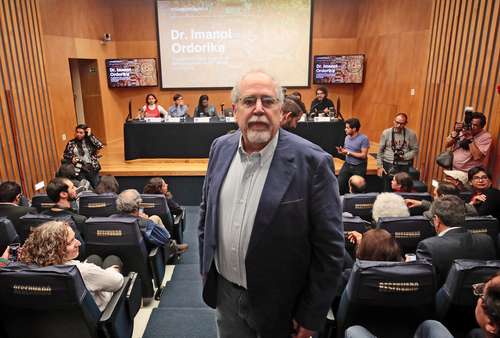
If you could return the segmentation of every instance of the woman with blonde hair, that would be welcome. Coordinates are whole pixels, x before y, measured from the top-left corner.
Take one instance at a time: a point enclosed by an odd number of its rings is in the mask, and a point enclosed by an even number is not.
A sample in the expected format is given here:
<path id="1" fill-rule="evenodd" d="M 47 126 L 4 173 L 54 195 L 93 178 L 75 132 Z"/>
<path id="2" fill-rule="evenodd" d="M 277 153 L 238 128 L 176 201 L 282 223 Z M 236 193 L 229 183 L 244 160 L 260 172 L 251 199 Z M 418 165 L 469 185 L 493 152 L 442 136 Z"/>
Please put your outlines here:
<path id="1" fill-rule="evenodd" d="M 66 223 L 61 221 L 51 221 L 41 225 L 35 229 L 33 231 L 25 242 L 20 251 L 19 261 L 23 263 L 37 265 L 43 267 L 53 265 L 75 265 L 79 270 L 86 287 L 91 293 L 99 309 L 103 311 L 110 300 L 114 292 L 120 289 L 124 280 L 120 272 L 122 265 L 120 258 L 116 256 L 109 256 L 103 261 L 98 255 L 91 255 L 84 263 L 76 260 L 79 254 L 80 241 L 75 238 L 75 234 L 71 227 Z"/>

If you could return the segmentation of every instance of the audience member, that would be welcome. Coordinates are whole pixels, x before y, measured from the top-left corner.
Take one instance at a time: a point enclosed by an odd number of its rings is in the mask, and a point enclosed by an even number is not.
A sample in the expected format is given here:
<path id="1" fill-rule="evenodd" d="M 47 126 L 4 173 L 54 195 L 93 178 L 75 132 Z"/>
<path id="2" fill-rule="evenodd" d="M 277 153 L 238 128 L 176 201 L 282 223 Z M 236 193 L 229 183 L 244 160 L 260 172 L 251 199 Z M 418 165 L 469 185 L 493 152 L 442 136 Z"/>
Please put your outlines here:
<path id="1" fill-rule="evenodd" d="M 328 97 L 328 91 L 326 87 L 323 86 L 316 89 L 316 98 L 312 101 L 311 106 L 310 112 L 311 116 L 327 115 L 328 116 L 330 112 L 335 113 L 335 108 L 333 103 Z"/>
<path id="2" fill-rule="evenodd" d="M 307 110 L 305 105 L 303 101 L 302 100 L 302 96 L 300 92 L 296 91 L 295 91 L 290 95 L 287 97 L 295 101 L 300 107 L 303 113 L 303 114 L 307 114 Z"/>
<path id="3" fill-rule="evenodd" d="M 487 166 L 489 152 L 491 148 L 492 140 L 491 134 L 484 129 L 486 122 L 486 116 L 479 112 L 473 112 L 471 116 L 470 128 L 465 127 L 462 123 L 456 123 L 455 129 L 446 139 L 446 147 L 452 147 L 453 153 L 453 169 L 466 172 L 473 167 L 482 166 Z"/>
<path id="4" fill-rule="evenodd" d="M 473 329 L 468 337 L 473 338 L 481 338 L 500 337 L 500 272 L 497 272 L 486 282 L 473 285 L 473 294 L 478 297 L 475 312 L 475 317 L 480 329 Z"/>
<path id="5" fill-rule="evenodd" d="M 301 117 L 303 113 L 303 111 L 297 102 L 292 99 L 288 97 L 285 98 L 282 106 L 280 124 L 281 128 L 283 128 L 287 130 L 291 130 L 297 128 L 297 124 Z"/>
<path id="6" fill-rule="evenodd" d="M 22 194 L 20 185 L 15 182 L 10 181 L 6 181 L 0 184 L 0 216 L 7 217 L 13 224 L 17 228 L 19 228 L 20 224 L 19 218 L 23 216 L 28 213 L 37 213 L 36 209 L 31 207 L 21 206 L 20 205 Z"/>
<path id="7" fill-rule="evenodd" d="M 181 207 L 173 198 L 173 194 L 169 190 L 168 185 L 163 178 L 159 177 L 155 177 L 150 179 L 144 188 L 142 193 L 149 194 L 161 194 L 165 195 L 170 212 L 172 215 L 174 217 L 183 213 L 183 209 Z"/>
<path id="8" fill-rule="evenodd" d="M 376 224 L 381 217 L 406 217 L 411 216 L 403 198 L 403 197 L 393 193 L 380 193 L 377 197 L 373 205 L 372 214 L 372 218 Z"/>
<path id="9" fill-rule="evenodd" d="M 470 202 L 476 209 L 479 215 L 491 215 L 500 221 L 500 190 L 493 187 L 491 174 L 482 167 L 475 167 L 469 170 L 468 175 L 469 179 L 472 184 L 473 192 Z"/>
<path id="10" fill-rule="evenodd" d="M 408 116 L 404 113 L 398 113 L 395 117 L 392 128 L 385 129 L 381 135 L 377 157 L 377 176 L 384 178 L 384 191 L 390 191 L 392 176 L 399 172 L 408 172 L 418 151 L 418 144 L 417 137 L 414 131 L 405 127 L 408 121 Z"/>
<path id="11" fill-rule="evenodd" d="M 357 248 L 356 251 L 356 258 L 361 260 L 380 261 L 403 261 L 402 253 L 398 244 L 388 231 L 381 229 L 371 229 L 362 234 L 356 231 L 352 231 L 348 233 L 348 240 L 355 244 Z"/>
<path id="12" fill-rule="evenodd" d="M 66 223 L 59 221 L 51 221 L 41 225 L 34 229 L 22 247 L 20 251 L 19 261 L 26 264 L 34 264 L 42 267 L 54 265 L 75 265 L 79 270 L 85 285 L 92 295 L 99 309 L 103 311 L 111 299 L 114 292 L 120 289 L 123 283 L 124 279 L 120 272 L 123 265 L 119 257 L 115 256 L 108 256 L 103 262 L 101 257 L 94 255 L 90 256 L 85 262 L 81 262 L 75 259 L 79 256 L 79 248 L 81 244 L 71 227 Z M 95 262 L 102 262 L 100 266 L 93 264 Z"/>
<path id="13" fill-rule="evenodd" d="M 99 171 L 101 167 L 98 160 L 98 151 L 103 148 L 103 144 L 91 133 L 91 128 L 84 124 L 81 124 L 76 127 L 75 137 L 69 141 L 64 151 L 62 162 L 73 164 L 77 179 L 83 178 L 89 181 L 94 189 L 98 183 L 99 177 Z"/>
<path id="14" fill-rule="evenodd" d="M 88 191 L 92 190 L 92 187 L 89 181 L 84 178 L 82 178 L 78 176 L 76 176 L 75 167 L 72 163 L 63 163 L 59 168 L 55 176 L 58 177 L 70 179 L 77 188 L 77 190 L 84 191 Z"/>
<path id="15" fill-rule="evenodd" d="M 171 247 L 173 251 L 179 254 L 188 251 L 188 244 L 177 244 L 174 240 L 170 240 L 170 235 L 159 217 L 154 215 L 149 217 L 140 211 L 140 204 L 142 200 L 139 193 L 134 189 L 128 189 L 119 194 L 116 201 L 116 206 L 119 213 L 111 216 L 112 217 L 132 217 L 137 218 L 140 230 L 149 247 L 161 247 L 167 245 Z"/>
<path id="16" fill-rule="evenodd" d="M 446 182 L 440 182 L 437 187 L 433 188 L 433 199 L 435 200 L 440 197 L 444 195 L 452 195 L 459 196 L 459 190 L 452 183 Z M 428 219 L 432 219 L 432 215 L 430 211 L 432 204 L 429 200 L 423 200 L 405 199 L 405 202 L 410 209 L 412 208 L 419 207 L 424 210 L 424 214 Z M 474 206 L 464 202 L 465 208 L 466 216 L 477 216 L 478 214 Z"/>
<path id="17" fill-rule="evenodd" d="M 356 118 L 351 118 L 345 121 L 345 129 L 346 135 L 344 143 L 344 147 L 336 147 L 339 153 L 345 155 L 345 161 L 339 172 L 339 190 L 342 195 L 348 192 L 348 184 L 349 178 L 353 175 L 366 176 L 368 151 L 370 144 L 367 136 L 359 132 L 360 128 L 360 121 Z"/>
<path id="18" fill-rule="evenodd" d="M 472 188 L 470 187 L 467 173 L 462 171 L 456 170 L 445 170 L 443 171 L 444 175 L 444 181 L 448 182 L 452 184 L 457 188 L 459 192 L 462 192 L 471 191 Z"/>
<path id="19" fill-rule="evenodd" d="M 417 245 L 417 258 L 431 261 L 436 270 L 437 278 L 439 287 L 444 283 L 453 260 L 458 259 L 482 259 L 487 260 L 496 258 L 496 252 L 494 244 L 492 240 L 488 235 L 482 234 L 472 234 L 463 227 L 465 223 L 465 207 L 463 202 L 459 197 L 451 195 L 445 195 L 435 200 L 431 209 L 432 219 L 437 235 L 423 240 Z"/>
<path id="20" fill-rule="evenodd" d="M 168 112 L 160 105 L 156 102 L 158 102 L 157 97 L 153 94 L 147 94 L 146 97 L 145 101 L 146 101 L 144 106 L 140 109 L 141 115 L 141 117 L 150 118 L 155 118 L 168 116 Z"/>
<path id="21" fill-rule="evenodd" d="M 173 97 L 173 102 L 175 103 L 168 108 L 168 112 L 171 117 L 185 117 L 187 114 L 188 110 L 188 106 L 184 104 L 184 99 L 182 95 L 180 94 L 175 94 Z"/>
<path id="22" fill-rule="evenodd" d="M 47 186 L 46 191 L 49 198 L 57 204 L 53 208 L 43 211 L 42 214 L 49 215 L 54 217 L 71 216 L 80 231 L 84 230 L 84 225 L 87 218 L 83 215 L 79 215 L 76 210 L 72 208 L 72 202 L 76 201 L 77 194 L 76 193 L 76 189 L 72 181 L 68 179 L 56 177 L 57 178 L 52 179 Z"/>
<path id="23" fill-rule="evenodd" d="M 399 172 L 393 176 L 393 178 L 391 182 L 391 187 L 392 191 L 397 192 L 413 192 L 413 180 L 409 174 L 405 172 Z"/>
<path id="24" fill-rule="evenodd" d="M 214 106 L 213 105 L 209 105 L 209 99 L 208 95 L 200 95 L 198 104 L 195 108 L 194 113 L 194 117 L 211 117 L 216 116 L 216 110 Z"/>
<path id="25" fill-rule="evenodd" d="M 354 194 L 359 194 L 366 193 L 367 191 L 366 181 L 364 177 L 358 175 L 354 175 L 350 177 L 348 182 L 349 186 L 349 193 Z"/>
<path id="26" fill-rule="evenodd" d="M 118 194 L 119 192 L 119 184 L 116 179 L 113 175 L 102 175 L 100 181 L 98 185 L 94 191 L 98 194 L 109 193 Z"/>

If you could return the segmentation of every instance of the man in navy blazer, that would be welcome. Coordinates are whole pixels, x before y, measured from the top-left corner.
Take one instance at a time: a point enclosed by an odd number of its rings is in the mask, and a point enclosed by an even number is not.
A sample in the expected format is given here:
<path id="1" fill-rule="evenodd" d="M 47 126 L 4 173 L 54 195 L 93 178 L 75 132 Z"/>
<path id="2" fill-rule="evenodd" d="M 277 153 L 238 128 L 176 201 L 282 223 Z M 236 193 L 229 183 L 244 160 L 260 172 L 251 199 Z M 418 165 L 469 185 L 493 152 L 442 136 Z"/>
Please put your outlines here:
<path id="1" fill-rule="evenodd" d="M 260 70 L 245 74 L 232 92 L 232 102 L 237 105 L 236 118 L 240 131 L 217 138 L 212 144 L 200 210 L 199 236 L 201 272 L 204 284 L 203 297 L 207 304 L 216 309 L 219 337 L 288 337 L 292 334 L 297 337 L 308 337 L 321 328 L 336 291 L 343 262 L 344 240 L 337 180 L 334 174 L 332 157 L 314 144 L 280 128 L 280 112 L 283 99 L 282 90 L 273 78 Z"/>

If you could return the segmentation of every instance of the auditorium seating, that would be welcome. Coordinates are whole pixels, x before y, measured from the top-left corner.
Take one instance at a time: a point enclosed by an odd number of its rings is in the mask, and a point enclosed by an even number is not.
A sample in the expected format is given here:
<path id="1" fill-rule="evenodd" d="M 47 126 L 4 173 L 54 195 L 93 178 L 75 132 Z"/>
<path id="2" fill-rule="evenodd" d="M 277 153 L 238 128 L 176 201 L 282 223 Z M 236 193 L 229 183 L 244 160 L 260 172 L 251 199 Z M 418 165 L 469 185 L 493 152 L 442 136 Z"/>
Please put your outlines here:
<path id="1" fill-rule="evenodd" d="M 379 193 L 372 192 L 374 193 L 354 194 L 345 194 L 343 200 L 343 211 L 359 217 L 371 223 L 372 217 L 372 212 L 373 204 L 375 200 Z"/>
<path id="2" fill-rule="evenodd" d="M 28 266 L 20 264 L 13 264 L 0 270 L 0 309 L 3 327 L 9 338 L 94 338 L 98 337 L 131 338 L 133 329 L 134 317 L 140 306 L 140 283 L 136 280 L 137 274 L 133 272 L 129 273 L 121 289 L 115 292 L 110 302 L 101 314 L 92 296 L 85 286 L 77 266 L 67 265 L 40 267 Z"/>
<path id="3" fill-rule="evenodd" d="M 377 227 L 388 231 L 395 238 L 399 245 L 403 254 L 415 252 L 419 242 L 424 239 L 436 235 L 434 228 L 426 217 L 422 216 L 410 216 L 408 217 L 383 217 L 378 220 Z"/>
<path id="4" fill-rule="evenodd" d="M 0 255 L 3 253 L 8 245 L 14 243 L 19 242 L 19 236 L 16 231 L 12 223 L 8 218 L 4 217 L 0 217 Z"/>
<path id="5" fill-rule="evenodd" d="M 477 260 L 459 259 L 454 261 L 451 267 L 444 285 L 438 290 L 436 300 L 436 312 L 437 318 L 445 324 L 456 337 L 469 331 L 478 325 L 477 324 L 473 315 L 477 300 L 472 291 L 472 284 L 481 283 L 485 281 L 495 273 L 500 270 L 500 261 L 491 261 Z"/>
<path id="6" fill-rule="evenodd" d="M 48 194 L 37 194 L 32 197 L 31 203 L 32 207 L 35 207 L 39 213 L 43 211 L 44 210 L 49 209 L 55 206 L 55 203 L 46 195 Z"/>
<path id="7" fill-rule="evenodd" d="M 112 215 L 118 213 L 116 206 L 116 201 L 117 195 L 113 193 L 105 193 L 101 194 L 89 193 L 83 193 L 79 199 L 79 214 L 83 215 L 87 217 L 107 217 Z"/>
<path id="8" fill-rule="evenodd" d="M 493 240 L 494 243 L 496 243 L 498 238 L 499 232 L 499 227 L 498 220 L 492 216 L 486 216 L 466 217 L 465 228 L 469 231 L 473 233 L 481 233 L 489 235 Z"/>
<path id="9" fill-rule="evenodd" d="M 86 220 L 84 236 L 87 244 L 87 255 L 97 254 L 102 257 L 110 255 L 116 255 L 121 258 L 124 264 L 123 269 L 124 274 L 133 271 L 138 273 L 141 280 L 143 297 L 149 301 L 151 297 L 159 298 L 162 290 L 161 285 L 165 271 L 165 262 L 159 248 L 154 248 L 148 252 L 145 242 L 141 233 L 136 219 L 129 217 L 93 217 Z M 154 284 L 157 289 L 156 294 L 154 290 Z"/>
<path id="10" fill-rule="evenodd" d="M 345 247 L 346 251 L 350 254 L 352 258 L 355 258 L 355 245 L 347 239 L 347 233 L 351 231 L 356 231 L 363 234 L 365 232 L 370 228 L 371 223 L 364 220 L 357 216 L 350 217 L 343 215 L 342 220 L 343 218 L 344 230 L 344 236 L 346 237 L 345 242 Z"/>
<path id="11" fill-rule="evenodd" d="M 433 318 L 434 312 L 436 285 L 434 270 L 430 262 L 417 261 L 408 263 L 398 262 L 357 261 L 354 266 L 346 288 L 342 295 L 336 317 L 337 323 L 338 337 L 344 337 L 345 330 L 351 325 L 362 325 L 372 332 L 376 336 L 385 338 L 396 337 L 411 337 L 422 320 Z"/>
<path id="12" fill-rule="evenodd" d="M 165 195 L 160 194 L 141 194 L 142 202 L 140 207 L 144 209 L 144 213 L 148 215 L 148 216 L 155 215 L 159 216 L 162 220 L 165 226 L 170 233 L 173 239 L 174 239 L 179 243 L 183 243 L 183 236 L 182 227 L 180 223 L 175 224 L 167 203 Z"/>

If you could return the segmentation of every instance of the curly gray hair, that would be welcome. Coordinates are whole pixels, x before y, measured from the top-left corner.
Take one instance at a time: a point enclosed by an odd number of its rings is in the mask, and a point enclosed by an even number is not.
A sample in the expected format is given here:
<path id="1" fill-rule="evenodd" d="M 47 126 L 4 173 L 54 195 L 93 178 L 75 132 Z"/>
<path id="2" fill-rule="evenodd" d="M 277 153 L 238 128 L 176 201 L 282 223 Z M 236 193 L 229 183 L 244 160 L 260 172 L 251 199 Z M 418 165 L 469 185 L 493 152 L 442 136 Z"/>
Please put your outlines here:
<path id="1" fill-rule="evenodd" d="M 142 201 L 142 199 L 138 191 L 134 189 L 127 189 L 120 193 L 117 198 L 116 203 L 117 210 L 126 213 L 132 213 L 139 210 L 139 206 Z"/>
<path id="2" fill-rule="evenodd" d="M 373 205 L 372 216 L 373 219 L 376 223 L 380 217 L 406 217 L 410 216 L 409 211 L 402 196 L 398 195 L 394 193 L 380 193 L 377 197 Z"/>

